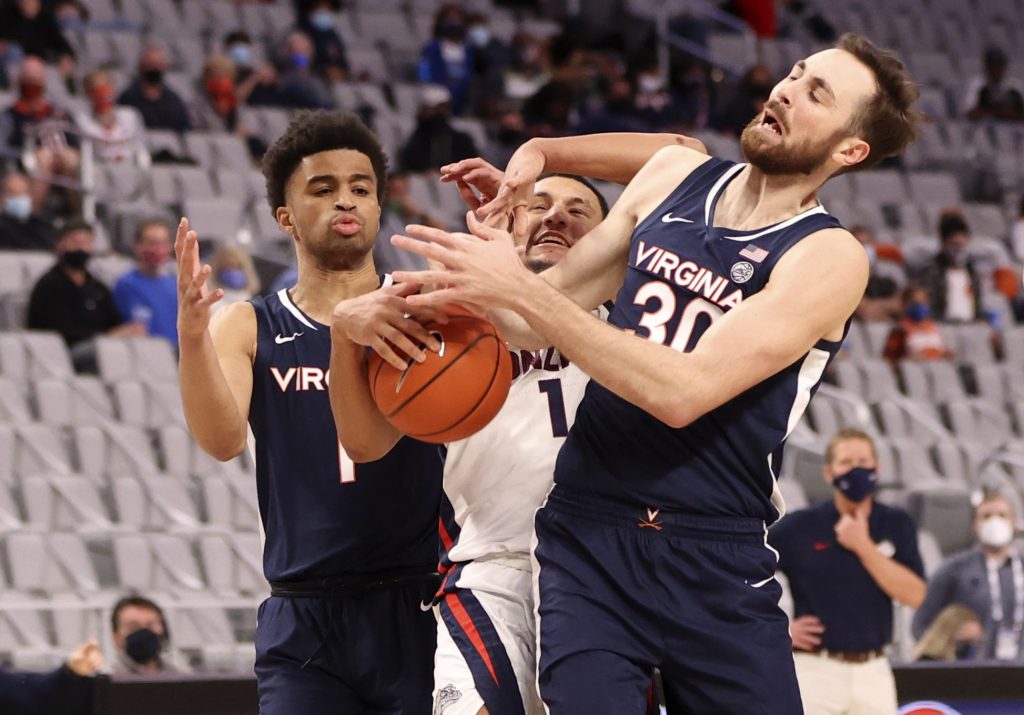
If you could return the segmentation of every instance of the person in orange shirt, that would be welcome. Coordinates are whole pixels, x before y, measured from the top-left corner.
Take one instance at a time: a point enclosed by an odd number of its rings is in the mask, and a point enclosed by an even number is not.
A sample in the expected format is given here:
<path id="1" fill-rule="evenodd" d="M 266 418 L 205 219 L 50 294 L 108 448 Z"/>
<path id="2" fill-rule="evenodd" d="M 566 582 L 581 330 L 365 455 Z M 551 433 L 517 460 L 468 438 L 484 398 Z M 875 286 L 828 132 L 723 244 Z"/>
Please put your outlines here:
<path id="1" fill-rule="evenodd" d="M 929 292 L 921 286 L 911 285 L 904 292 L 904 316 L 888 336 L 883 356 L 894 363 L 907 358 L 914 360 L 934 360 L 951 359 L 953 356 L 936 322 L 930 317 L 931 303 Z"/>

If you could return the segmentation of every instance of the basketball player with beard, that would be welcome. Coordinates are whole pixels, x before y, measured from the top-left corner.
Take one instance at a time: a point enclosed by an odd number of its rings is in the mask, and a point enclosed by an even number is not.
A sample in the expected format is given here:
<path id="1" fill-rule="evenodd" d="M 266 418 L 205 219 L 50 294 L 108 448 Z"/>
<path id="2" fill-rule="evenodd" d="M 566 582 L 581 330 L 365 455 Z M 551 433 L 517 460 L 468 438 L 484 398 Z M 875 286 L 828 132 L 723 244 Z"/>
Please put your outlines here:
<path id="1" fill-rule="evenodd" d="M 410 288 L 393 286 L 375 270 L 370 248 L 378 231 L 387 161 L 378 139 L 351 113 L 301 112 L 262 160 L 269 203 L 280 228 L 294 240 L 299 275 L 293 287 L 224 307 L 211 321 L 210 308 L 224 293 L 205 287 L 211 268 L 200 263 L 196 234 L 182 218 L 177 233 L 181 393 L 190 430 L 202 448 L 220 461 L 239 456 L 251 435 L 262 527 L 265 535 L 263 566 L 272 594 L 260 607 L 255 643 L 259 709 L 265 715 L 312 713 L 426 714 L 431 711 L 432 667 L 436 639 L 434 618 L 419 607 L 436 592 L 437 520 L 442 465 L 435 446 L 404 439 L 382 458 L 356 465 L 340 447 L 328 396 L 331 310 L 339 300 L 381 290 L 399 303 Z M 415 339 L 429 344 L 432 340 L 414 319 L 406 328 Z M 423 319 L 432 315 L 405 309 Z"/>
<path id="2" fill-rule="evenodd" d="M 778 606 L 777 555 L 766 545 L 767 528 L 785 509 L 776 485 L 784 445 L 840 345 L 867 282 L 868 260 L 859 243 L 817 202 L 817 191 L 832 175 L 870 167 L 904 149 L 916 136 L 918 90 L 899 59 L 859 36 L 846 34 L 836 46 L 797 63 L 741 137 L 747 164 L 717 160 L 677 146 L 661 149 L 630 183 L 604 222 L 575 244 L 555 267 L 536 275 L 522 265 L 510 234 L 470 219 L 471 236 L 415 226 L 392 242 L 446 267 L 395 276 L 445 288 L 408 298 L 410 304 L 430 306 L 456 301 L 485 308 L 510 342 L 527 347 L 553 345 L 592 378 L 556 464 L 553 488 L 535 520 L 534 572 L 538 588 L 539 682 L 542 700 L 554 715 L 641 712 L 653 667 L 663 671 L 669 711 L 788 715 L 802 712 L 786 615 Z M 614 295 L 615 307 L 607 324 L 589 313 Z"/>

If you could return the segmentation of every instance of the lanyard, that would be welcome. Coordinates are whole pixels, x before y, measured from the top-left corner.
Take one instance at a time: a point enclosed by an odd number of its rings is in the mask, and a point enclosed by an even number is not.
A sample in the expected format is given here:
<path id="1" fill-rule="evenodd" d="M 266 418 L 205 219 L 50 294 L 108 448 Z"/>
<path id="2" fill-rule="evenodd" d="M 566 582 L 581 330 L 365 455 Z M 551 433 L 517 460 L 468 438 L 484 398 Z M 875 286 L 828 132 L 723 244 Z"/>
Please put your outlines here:
<path id="1" fill-rule="evenodd" d="M 1015 553 L 1009 556 L 1013 579 L 1014 597 L 1013 629 L 1020 630 L 1024 625 L 1024 566 L 1019 555 Z M 986 565 L 991 602 L 991 614 L 994 623 L 1002 623 L 1004 619 L 1003 597 L 998 573 L 999 569 L 992 560 L 986 558 Z"/>

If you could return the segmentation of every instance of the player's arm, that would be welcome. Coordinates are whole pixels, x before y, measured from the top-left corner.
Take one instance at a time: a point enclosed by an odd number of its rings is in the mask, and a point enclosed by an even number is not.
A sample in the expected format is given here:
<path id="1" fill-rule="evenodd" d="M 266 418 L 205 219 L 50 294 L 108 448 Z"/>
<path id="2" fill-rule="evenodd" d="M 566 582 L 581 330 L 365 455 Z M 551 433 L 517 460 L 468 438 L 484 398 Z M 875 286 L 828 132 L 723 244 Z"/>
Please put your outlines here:
<path id="1" fill-rule="evenodd" d="M 426 332 L 418 320 L 434 319 L 444 322 L 444 316 L 434 311 L 413 309 L 405 301 L 405 297 L 419 289 L 417 283 L 383 287 L 370 293 L 339 302 L 333 310 L 331 332 L 332 341 L 329 386 L 330 404 L 340 443 L 352 461 L 359 463 L 380 459 L 390 451 L 403 434 L 391 425 L 377 407 L 369 389 L 367 347 L 371 347 L 386 360 L 399 369 L 407 367 L 410 358 L 421 362 L 426 358 L 424 349 L 439 350 L 438 341 Z"/>
<path id="2" fill-rule="evenodd" d="M 205 282 L 210 272 L 208 264 L 200 267 L 196 234 L 188 229 L 188 223 L 184 218 L 179 226 L 175 246 L 178 259 L 178 299 L 179 379 L 185 417 L 191 433 L 201 447 L 214 458 L 225 461 L 238 456 L 244 449 L 248 432 L 247 422 L 252 390 L 252 364 L 255 353 L 256 335 L 256 314 L 249 303 L 241 302 L 222 308 L 211 321 L 209 307 L 223 295 L 222 291 L 207 292 Z"/>
<path id="3" fill-rule="evenodd" d="M 472 235 L 452 234 L 419 226 L 406 227 L 409 233 L 430 243 L 399 236 L 392 239 L 396 245 L 424 256 L 436 263 L 452 262 L 445 271 L 395 272 L 396 280 L 451 286 L 455 288 L 435 291 L 427 304 L 437 305 L 446 300 L 482 306 L 490 319 L 508 341 L 524 349 L 538 349 L 552 345 L 546 336 L 507 303 L 507 299 L 519 293 L 525 286 L 538 281 L 560 293 L 587 313 L 615 296 L 624 280 L 631 236 L 639 217 L 651 212 L 689 173 L 709 159 L 706 155 L 681 146 L 661 148 L 632 180 L 605 219 L 577 242 L 556 265 L 536 276 L 522 266 L 508 233 L 482 225 L 470 211 L 467 220 Z M 474 295 L 497 293 L 498 300 L 475 301 Z M 445 242 L 449 250 L 431 243 Z"/>

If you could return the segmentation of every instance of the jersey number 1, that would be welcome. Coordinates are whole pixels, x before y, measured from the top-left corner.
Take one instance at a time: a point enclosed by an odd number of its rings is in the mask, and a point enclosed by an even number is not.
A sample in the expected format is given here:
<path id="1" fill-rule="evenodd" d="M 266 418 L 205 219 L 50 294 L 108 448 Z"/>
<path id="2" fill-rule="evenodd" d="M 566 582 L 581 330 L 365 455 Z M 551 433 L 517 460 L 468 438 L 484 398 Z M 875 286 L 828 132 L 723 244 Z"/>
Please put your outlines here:
<path id="1" fill-rule="evenodd" d="M 551 379 L 547 380 L 541 380 L 538 384 L 540 392 L 546 394 L 547 397 L 553 437 L 565 437 L 568 433 L 567 419 L 561 383 L 561 379 Z"/>

